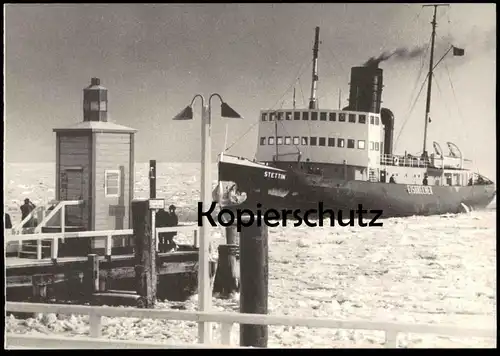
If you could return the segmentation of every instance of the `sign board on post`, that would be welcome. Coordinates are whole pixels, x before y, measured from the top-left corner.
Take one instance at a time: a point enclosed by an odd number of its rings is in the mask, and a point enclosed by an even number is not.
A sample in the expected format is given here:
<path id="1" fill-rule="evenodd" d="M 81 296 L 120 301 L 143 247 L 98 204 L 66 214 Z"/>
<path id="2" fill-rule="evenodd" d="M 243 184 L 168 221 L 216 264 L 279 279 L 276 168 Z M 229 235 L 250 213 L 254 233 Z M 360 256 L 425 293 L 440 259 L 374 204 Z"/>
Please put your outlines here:
<path id="1" fill-rule="evenodd" d="M 165 203 L 164 199 L 149 199 L 149 209 L 154 210 L 164 209 L 165 207 Z"/>

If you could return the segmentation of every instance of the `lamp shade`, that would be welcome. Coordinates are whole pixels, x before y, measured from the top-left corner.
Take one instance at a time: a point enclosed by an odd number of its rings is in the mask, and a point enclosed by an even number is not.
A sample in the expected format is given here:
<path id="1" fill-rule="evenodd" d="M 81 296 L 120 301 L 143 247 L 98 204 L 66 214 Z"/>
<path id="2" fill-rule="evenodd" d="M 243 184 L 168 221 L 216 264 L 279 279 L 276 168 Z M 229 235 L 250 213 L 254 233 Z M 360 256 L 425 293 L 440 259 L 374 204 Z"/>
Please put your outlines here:
<path id="1" fill-rule="evenodd" d="M 193 119 L 193 111 L 191 106 L 188 106 L 184 109 L 173 118 L 173 120 L 189 120 Z"/>
<path id="2" fill-rule="evenodd" d="M 221 107 L 221 116 L 227 118 L 242 118 L 240 114 L 239 114 L 226 103 L 224 102 L 222 102 Z"/>

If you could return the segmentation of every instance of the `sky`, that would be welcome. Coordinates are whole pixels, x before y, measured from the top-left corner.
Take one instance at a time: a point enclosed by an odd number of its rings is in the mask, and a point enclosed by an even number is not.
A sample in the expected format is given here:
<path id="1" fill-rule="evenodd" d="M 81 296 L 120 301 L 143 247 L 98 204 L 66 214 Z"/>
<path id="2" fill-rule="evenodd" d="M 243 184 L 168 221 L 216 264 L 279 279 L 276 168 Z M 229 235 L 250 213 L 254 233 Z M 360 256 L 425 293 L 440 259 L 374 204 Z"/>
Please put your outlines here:
<path id="1" fill-rule="evenodd" d="M 170 119 L 190 103 L 195 94 L 219 93 L 227 103 L 243 116 L 243 120 L 220 118 L 218 98 L 212 100 L 212 141 L 214 159 L 224 148 L 226 126 L 228 131 L 227 153 L 253 158 L 256 149 L 259 110 L 291 107 L 294 86 L 296 90 L 297 107 L 306 107 L 310 93 L 314 28 L 320 26 L 318 99 L 320 108 L 337 110 L 340 90 L 342 106 L 347 105 L 350 68 L 361 65 L 370 57 L 402 47 L 411 49 L 425 47 L 430 41 L 432 8 L 424 8 L 419 4 L 386 3 L 382 4 L 227 4 L 5 4 L 4 36 L 5 50 L 4 104 L 5 160 L 9 162 L 34 162 L 55 161 L 55 135 L 52 128 L 69 126 L 83 120 L 82 96 L 92 77 L 99 77 L 108 91 L 108 116 L 110 121 L 137 129 L 135 161 L 142 163 L 154 158 L 159 162 L 200 161 L 200 101 L 194 103 L 195 121 L 174 121 Z M 480 171 L 494 179 L 496 168 L 495 106 L 496 94 L 496 4 L 452 4 L 451 8 L 439 7 L 437 17 L 436 60 L 440 58 L 451 44 L 466 50 L 463 57 L 447 56 L 435 70 L 428 142 L 438 141 L 444 149 L 448 140 L 457 144 L 467 158 L 473 159 Z M 418 154 L 422 149 L 425 102 L 425 88 L 410 111 L 428 69 L 428 51 L 412 59 L 390 59 L 380 64 L 384 72 L 383 106 L 391 109 L 395 116 L 396 151 Z"/>

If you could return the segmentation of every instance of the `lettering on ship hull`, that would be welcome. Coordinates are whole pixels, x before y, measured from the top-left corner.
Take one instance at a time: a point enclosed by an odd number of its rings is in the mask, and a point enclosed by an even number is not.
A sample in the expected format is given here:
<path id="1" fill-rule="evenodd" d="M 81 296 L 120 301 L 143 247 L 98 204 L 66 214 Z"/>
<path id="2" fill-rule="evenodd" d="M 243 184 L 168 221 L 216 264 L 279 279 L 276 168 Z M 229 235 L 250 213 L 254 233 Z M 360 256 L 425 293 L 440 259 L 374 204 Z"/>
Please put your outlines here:
<path id="1" fill-rule="evenodd" d="M 433 195 L 433 191 L 431 186 L 425 186 L 411 185 L 407 185 L 407 192 L 412 195 Z"/>
<path id="2" fill-rule="evenodd" d="M 277 179 L 284 180 L 286 179 L 286 175 L 281 173 L 266 171 L 264 173 L 264 177 L 266 178 Z"/>

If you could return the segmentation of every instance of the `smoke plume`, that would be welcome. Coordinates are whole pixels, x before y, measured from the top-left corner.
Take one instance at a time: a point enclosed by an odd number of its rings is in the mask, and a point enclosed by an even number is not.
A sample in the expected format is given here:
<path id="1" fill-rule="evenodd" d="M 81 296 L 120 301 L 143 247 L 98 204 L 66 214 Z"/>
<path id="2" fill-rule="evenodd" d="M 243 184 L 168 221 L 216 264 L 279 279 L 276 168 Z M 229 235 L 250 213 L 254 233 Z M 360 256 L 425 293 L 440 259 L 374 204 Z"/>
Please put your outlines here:
<path id="1" fill-rule="evenodd" d="M 399 60 L 403 60 L 415 58 L 421 55 L 425 52 L 425 47 L 416 47 L 411 50 L 403 47 L 398 48 L 391 52 L 384 52 L 377 57 L 372 57 L 365 62 L 363 66 L 367 67 L 372 66 L 378 66 L 380 62 L 393 58 Z"/>

